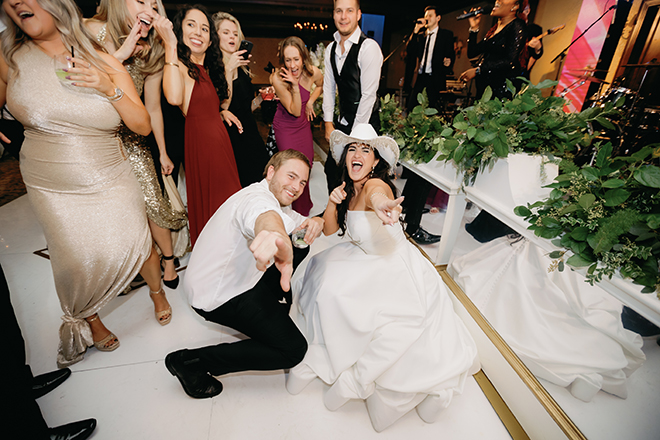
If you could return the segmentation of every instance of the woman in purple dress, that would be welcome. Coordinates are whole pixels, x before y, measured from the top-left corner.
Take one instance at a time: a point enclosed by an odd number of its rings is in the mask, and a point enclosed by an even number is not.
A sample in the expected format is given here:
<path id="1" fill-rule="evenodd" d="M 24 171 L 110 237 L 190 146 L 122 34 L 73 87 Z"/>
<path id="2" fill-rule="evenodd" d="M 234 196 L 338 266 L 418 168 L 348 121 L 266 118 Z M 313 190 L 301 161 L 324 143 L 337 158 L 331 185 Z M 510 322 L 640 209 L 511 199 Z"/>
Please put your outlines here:
<path id="1" fill-rule="evenodd" d="M 310 123 L 316 116 L 313 109 L 314 101 L 322 94 L 323 84 L 323 73 L 311 64 L 311 59 L 303 41 L 297 37 L 288 37 L 280 43 L 278 52 L 281 67 L 271 74 L 270 81 L 274 87 L 279 101 L 273 124 L 275 139 L 279 150 L 295 149 L 306 155 L 311 165 L 314 156 L 312 135 Z M 302 215 L 308 216 L 312 206 L 309 188 L 305 187 L 304 191 L 298 200 L 293 203 L 293 208 Z"/>

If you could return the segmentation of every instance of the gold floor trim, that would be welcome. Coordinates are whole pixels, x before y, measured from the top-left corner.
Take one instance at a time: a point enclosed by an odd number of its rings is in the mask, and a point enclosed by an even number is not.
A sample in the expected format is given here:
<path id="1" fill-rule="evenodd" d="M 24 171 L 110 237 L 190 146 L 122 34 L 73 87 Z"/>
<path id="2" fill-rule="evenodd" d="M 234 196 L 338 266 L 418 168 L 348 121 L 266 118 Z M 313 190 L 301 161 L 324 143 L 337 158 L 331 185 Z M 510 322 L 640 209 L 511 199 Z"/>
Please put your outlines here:
<path id="1" fill-rule="evenodd" d="M 473 375 L 473 376 L 482 390 L 500 419 L 511 436 L 513 440 L 530 440 L 527 434 L 498 392 L 486 375 L 482 370 Z"/>
<path id="2" fill-rule="evenodd" d="M 564 433 L 571 440 L 588 440 L 585 436 L 520 359 L 485 318 L 474 304 L 447 272 L 447 265 L 436 265 L 426 252 L 413 240 L 408 238 L 411 243 L 432 263 L 451 291 L 462 304 L 484 333 L 491 341 L 529 389 Z M 480 370 L 474 377 L 514 440 L 524 440 L 529 438 L 520 424 L 485 374 Z"/>
<path id="3" fill-rule="evenodd" d="M 446 265 L 437 267 L 438 272 L 449 288 L 463 305 L 481 329 L 491 341 L 525 384 L 532 392 L 553 419 L 570 440 L 587 440 L 584 435 L 520 359 L 490 324 L 453 279 L 446 270 Z"/>

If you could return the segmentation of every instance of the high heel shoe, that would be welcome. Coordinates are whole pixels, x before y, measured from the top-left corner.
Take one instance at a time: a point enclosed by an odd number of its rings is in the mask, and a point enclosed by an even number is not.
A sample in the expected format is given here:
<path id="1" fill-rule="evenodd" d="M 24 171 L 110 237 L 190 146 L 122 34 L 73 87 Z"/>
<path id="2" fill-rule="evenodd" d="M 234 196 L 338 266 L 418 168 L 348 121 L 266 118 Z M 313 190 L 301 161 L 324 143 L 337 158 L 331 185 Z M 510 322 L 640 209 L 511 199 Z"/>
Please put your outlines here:
<path id="1" fill-rule="evenodd" d="M 179 278 L 178 273 L 175 279 L 171 280 L 167 280 L 163 279 L 164 285 L 171 289 L 176 289 L 178 286 L 179 282 Z M 174 259 L 174 255 L 166 256 L 162 255 L 162 260 L 164 260 L 169 261 Z M 163 269 L 164 271 L 164 267 L 163 265 Z"/>
<path id="2" fill-rule="evenodd" d="M 172 310 L 171 306 L 164 310 L 159 312 L 155 311 L 156 318 L 160 325 L 164 326 L 170 322 L 172 317 Z M 166 300 L 164 288 L 160 287 L 159 291 L 154 291 L 150 290 L 150 295 L 152 298 L 152 302 L 154 296 L 162 294 Z"/>
<path id="3" fill-rule="evenodd" d="M 111 332 L 106 336 L 106 337 L 99 341 L 93 341 L 94 346 L 97 350 L 107 352 L 113 351 L 119 347 L 120 343 L 117 337 Z M 91 319 L 86 319 L 88 323 L 94 322 L 99 319 L 99 315 L 95 314 Z M 116 341 L 108 345 L 108 343 L 112 340 Z"/>

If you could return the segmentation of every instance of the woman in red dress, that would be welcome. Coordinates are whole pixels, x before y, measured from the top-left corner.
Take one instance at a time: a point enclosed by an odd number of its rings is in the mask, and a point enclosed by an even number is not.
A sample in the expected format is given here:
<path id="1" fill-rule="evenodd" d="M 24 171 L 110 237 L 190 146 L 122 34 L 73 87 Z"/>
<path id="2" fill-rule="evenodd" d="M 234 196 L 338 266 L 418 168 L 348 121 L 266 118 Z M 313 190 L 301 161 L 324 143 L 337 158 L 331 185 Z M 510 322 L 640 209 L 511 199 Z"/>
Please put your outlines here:
<path id="1" fill-rule="evenodd" d="M 228 97 L 228 88 L 217 34 L 211 25 L 212 20 L 207 11 L 200 8 L 186 5 L 177 14 L 172 21 L 158 20 L 154 25 L 162 36 L 166 52 L 163 79 L 163 90 L 169 103 L 179 107 L 186 117 L 185 132 L 185 156 L 189 227 L 193 246 L 206 223 L 224 201 L 241 188 L 231 142 L 223 122 L 223 118 L 231 125 L 236 123 L 241 130 L 240 122 L 227 111 L 220 112 L 220 103 Z"/>

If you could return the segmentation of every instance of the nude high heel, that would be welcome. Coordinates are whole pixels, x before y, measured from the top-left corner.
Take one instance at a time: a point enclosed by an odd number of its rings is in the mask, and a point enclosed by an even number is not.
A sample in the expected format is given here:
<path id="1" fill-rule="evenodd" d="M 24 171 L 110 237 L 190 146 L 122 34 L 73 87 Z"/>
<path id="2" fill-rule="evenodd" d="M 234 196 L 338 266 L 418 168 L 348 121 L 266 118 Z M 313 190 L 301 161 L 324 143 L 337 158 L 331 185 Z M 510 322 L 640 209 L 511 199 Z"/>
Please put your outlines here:
<path id="1" fill-rule="evenodd" d="M 172 310 L 171 306 L 164 310 L 159 312 L 155 311 L 156 318 L 160 325 L 166 325 L 171 322 L 172 314 Z M 153 297 L 157 295 L 162 295 L 166 300 L 165 292 L 161 284 L 159 291 L 154 291 L 150 290 L 150 294 L 153 302 Z"/>
<path id="2" fill-rule="evenodd" d="M 108 352 L 113 351 L 120 346 L 119 340 L 111 331 L 106 337 L 99 341 L 93 341 L 94 347 L 100 351 Z M 95 314 L 90 318 L 86 318 L 87 322 L 90 323 L 95 321 L 99 319 L 99 315 Z M 109 345 L 107 344 L 114 339 L 116 341 Z"/>

